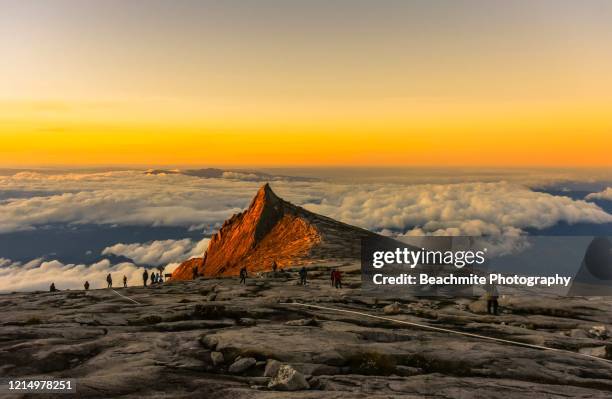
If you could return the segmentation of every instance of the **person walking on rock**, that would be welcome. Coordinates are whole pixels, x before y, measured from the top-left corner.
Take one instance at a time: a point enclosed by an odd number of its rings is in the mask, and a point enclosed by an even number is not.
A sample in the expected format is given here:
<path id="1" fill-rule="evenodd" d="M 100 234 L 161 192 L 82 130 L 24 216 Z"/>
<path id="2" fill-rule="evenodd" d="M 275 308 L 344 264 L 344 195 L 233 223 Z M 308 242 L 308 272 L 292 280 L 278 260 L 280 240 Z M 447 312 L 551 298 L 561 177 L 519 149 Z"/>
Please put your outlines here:
<path id="1" fill-rule="evenodd" d="M 108 288 L 112 288 L 112 278 L 110 273 L 109 273 L 106 278 L 107 284 L 108 284 Z"/>
<path id="2" fill-rule="evenodd" d="M 246 279 L 248 275 L 246 266 L 240 269 L 240 284 L 245 284 L 246 286 Z"/>
<path id="3" fill-rule="evenodd" d="M 340 271 L 336 269 L 335 274 L 334 280 L 335 286 L 335 288 L 342 288 L 342 276 Z"/>
<path id="4" fill-rule="evenodd" d="M 299 273 L 300 279 L 300 285 L 306 286 L 307 280 L 307 271 L 305 267 L 304 266 L 300 269 Z"/>
<path id="5" fill-rule="evenodd" d="M 147 283 L 149 275 L 147 270 L 145 269 L 143 273 L 143 284 L 145 288 L 147 285 Z"/>
<path id="6" fill-rule="evenodd" d="M 123 284 L 124 288 L 127 288 L 127 278 L 124 274 L 123 279 Z"/>
<path id="7" fill-rule="evenodd" d="M 487 313 L 490 314 L 498 315 L 498 301 L 499 293 L 495 284 L 488 284 L 485 288 L 486 292 L 487 308 Z"/>
<path id="8" fill-rule="evenodd" d="M 194 280 L 198 278 L 198 270 L 197 266 L 194 266 L 192 270 L 192 279 Z"/>
<path id="9" fill-rule="evenodd" d="M 87 280 L 84 284 L 84 288 L 86 291 L 89 290 L 90 285 L 88 281 Z"/>

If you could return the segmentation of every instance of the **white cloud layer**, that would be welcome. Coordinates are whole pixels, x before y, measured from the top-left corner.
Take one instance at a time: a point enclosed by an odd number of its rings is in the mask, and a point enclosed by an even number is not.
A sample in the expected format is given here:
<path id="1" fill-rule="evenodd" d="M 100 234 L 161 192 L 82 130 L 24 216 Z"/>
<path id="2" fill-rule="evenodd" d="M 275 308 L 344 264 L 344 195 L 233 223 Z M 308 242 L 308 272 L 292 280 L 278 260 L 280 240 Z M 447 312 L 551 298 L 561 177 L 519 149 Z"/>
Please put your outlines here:
<path id="1" fill-rule="evenodd" d="M 179 262 L 195 257 L 202 257 L 211 239 L 205 238 L 198 242 L 194 242 L 189 238 L 180 240 L 166 240 L 154 241 L 147 243 L 137 243 L 127 244 L 119 243 L 106 248 L 102 251 L 102 255 L 114 255 L 123 256 L 132 260 L 137 264 L 141 265 L 156 266 Z"/>
<path id="2" fill-rule="evenodd" d="M 612 216 L 594 204 L 569 198 L 533 191 L 524 186 L 503 182 L 498 183 L 466 183 L 435 185 L 414 185 L 410 186 L 390 185 L 346 189 L 342 191 L 333 191 L 320 203 L 305 206 L 310 210 L 373 230 L 381 230 L 386 229 L 409 234 L 465 235 L 512 235 L 525 228 L 544 229 L 562 221 L 571 224 L 580 222 L 595 223 L 603 223 L 612 222 Z"/>
<path id="3" fill-rule="evenodd" d="M 131 263 L 111 264 L 109 260 L 105 259 L 93 264 L 64 264 L 56 260 L 46 261 L 36 259 L 24 264 L 17 262 L 7 262 L 0 267 L 0 292 L 48 290 L 51 283 L 55 283 L 57 289 L 83 289 L 84 281 L 89 281 L 91 289 L 106 287 L 106 275 L 111 272 L 114 286 L 122 286 L 122 279 L 124 275 L 128 278 L 128 285 L 141 285 L 143 268 L 138 267 Z"/>
<path id="4" fill-rule="evenodd" d="M 549 227 L 559 222 L 576 223 L 604 223 L 612 221 L 612 216 L 593 203 L 533 191 L 524 185 L 510 182 L 423 184 L 372 183 L 366 184 L 353 184 L 326 182 L 299 182 L 277 181 L 272 187 L 281 197 L 319 213 L 372 230 L 408 234 L 457 234 L 480 235 L 512 234 L 517 229 Z M 225 219 L 247 206 L 261 183 L 242 180 L 208 179 L 175 174 L 161 175 L 146 174 L 141 171 L 113 171 L 115 172 L 49 174 L 23 172 L 8 176 L 0 176 L 0 189 L 9 192 L 40 192 L 40 196 L 8 199 L 0 202 L 0 233 L 31 229 L 50 223 L 179 226 L 195 228 L 219 226 Z M 609 189 L 590 198 L 607 195 Z M 62 194 L 47 194 L 58 191 Z"/>
<path id="5" fill-rule="evenodd" d="M 0 190 L 13 191 L 41 192 L 29 198 L 14 198 L 0 202 L 0 233 L 32 229 L 38 226 L 52 223 L 141 225 L 198 227 L 220 223 L 232 214 L 241 210 L 257 188 L 259 184 L 215 179 L 204 179 L 180 175 L 147 175 L 140 171 L 124 171 L 88 174 L 78 174 L 74 173 L 55 175 L 27 172 L 18 173 L 12 176 L 0 176 Z M 60 194 L 47 195 L 51 191 L 61 191 Z"/>
<path id="6" fill-rule="evenodd" d="M 588 194 L 585 198 L 585 199 L 590 200 L 596 199 L 612 201 L 612 187 L 607 187 L 606 189 L 600 192 Z"/>
<path id="7" fill-rule="evenodd" d="M 142 285 L 142 278 L 143 266 L 156 266 L 165 265 L 164 273 L 172 273 L 177 266 L 183 261 L 193 257 L 202 256 L 210 240 L 206 238 L 194 243 L 191 239 L 154 241 L 147 243 L 125 244 L 121 243 L 105 248 L 101 254 L 108 255 L 121 255 L 131 259 L 136 263 L 124 262 L 117 264 L 113 264 L 107 258 L 92 264 L 65 264 L 57 260 L 45 261 L 41 259 L 35 259 L 27 263 L 15 262 L 5 258 L 0 258 L 0 292 L 44 290 L 48 290 L 53 281 L 58 289 L 82 289 L 85 281 L 89 281 L 92 289 L 106 287 L 106 276 L 110 272 L 115 286 L 121 287 L 124 274 L 128 279 L 128 285 Z"/>

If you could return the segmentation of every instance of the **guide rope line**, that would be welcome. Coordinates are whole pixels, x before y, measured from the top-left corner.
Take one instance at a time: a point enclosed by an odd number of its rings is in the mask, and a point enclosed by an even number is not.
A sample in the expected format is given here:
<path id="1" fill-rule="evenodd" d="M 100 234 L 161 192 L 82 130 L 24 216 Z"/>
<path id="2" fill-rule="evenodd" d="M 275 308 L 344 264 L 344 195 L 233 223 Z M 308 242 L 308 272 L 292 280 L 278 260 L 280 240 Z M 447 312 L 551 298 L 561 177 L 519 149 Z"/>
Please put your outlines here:
<path id="1" fill-rule="evenodd" d="M 139 305 L 141 305 L 143 304 L 135 300 L 120 293 L 113 289 L 110 289 L 118 295 L 131 301 Z"/>
<path id="2" fill-rule="evenodd" d="M 568 350 L 527 343 L 482 335 L 427 325 L 408 321 L 400 320 L 388 317 L 379 316 L 357 311 L 350 310 L 296 302 L 291 303 L 287 302 L 281 303 L 281 305 L 287 305 L 300 306 L 345 313 L 358 315 L 376 319 L 383 320 L 430 330 L 465 336 L 520 346 L 531 348 L 581 356 L 609 363 L 612 363 L 612 360 L 610 360 L 587 354 Z"/>

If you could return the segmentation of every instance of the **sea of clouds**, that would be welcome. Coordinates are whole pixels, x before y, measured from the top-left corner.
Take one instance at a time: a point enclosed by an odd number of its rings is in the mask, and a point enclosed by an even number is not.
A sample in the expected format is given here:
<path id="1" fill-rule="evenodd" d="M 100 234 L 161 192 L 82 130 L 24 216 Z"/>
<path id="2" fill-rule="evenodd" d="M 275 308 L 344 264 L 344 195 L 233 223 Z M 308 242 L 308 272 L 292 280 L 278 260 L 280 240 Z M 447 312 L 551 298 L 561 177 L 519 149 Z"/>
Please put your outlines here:
<path id="1" fill-rule="evenodd" d="M 272 187 L 279 196 L 317 213 L 388 235 L 482 235 L 519 237 L 528 229 L 542 229 L 561 223 L 612 223 L 612 216 L 589 199 L 611 199 L 611 188 L 587 195 L 584 201 L 533 190 L 535 183 L 551 182 L 550 176 L 544 176 L 540 181 L 531 173 L 529 186 L 519 179 L 506 179 L 498 181 L 452 181 L 434 184 L 386 181 L 340 182 L 331 180 L 313 181 L 275 181 Z M 149 174 L 136 170 L 96 172 L 19 172 L 0 175 L 0 234 L 37 229 L 57 223 L 75 226 L 89 224 L 132 226 L 175 226 L 213 231 L 228 217 L 246 207 L 262 183 L 242 174 L 225 173 L 222 178 L 203 178 L 178 174 Z M 64 264 L 59 260 L 34 259 L 22 264 L 0 256 L 0 291 L 47 289 L 50 281 L 55 281 L 57 288 L 80 288 L 87 278 L 96 288 L 109 272 L 115 274 L 118 282 L 124 273 L 132 284 L 138 284 L 142 264 L 165 266 L 171 271 L 182 260 L 202 255 L 208 243 L 207 239 L 197 242 L 187 238 L 139 243 L 117 243 L 106 248 L 100 255 L 109 257 L 88 265 Z M 133 261 L 115 264 L 111 261 L 113 255 L 125 257 Z"/>

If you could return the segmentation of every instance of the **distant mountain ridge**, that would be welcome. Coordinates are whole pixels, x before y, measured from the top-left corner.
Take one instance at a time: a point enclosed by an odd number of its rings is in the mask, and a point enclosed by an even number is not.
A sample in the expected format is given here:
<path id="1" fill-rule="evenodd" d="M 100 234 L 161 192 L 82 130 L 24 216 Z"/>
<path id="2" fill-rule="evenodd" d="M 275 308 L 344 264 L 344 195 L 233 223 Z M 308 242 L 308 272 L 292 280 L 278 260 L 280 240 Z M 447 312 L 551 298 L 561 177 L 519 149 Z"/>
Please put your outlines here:
<path id="1" fill-rule="evenodd" d="M 332 259 L 358 259 L 360 255 L 361 243 L 362 238 L 378 236 L 375 233 L 322 216 L 290 203 L 278 197 L 266 182 L 259 190 L 247 209 L 225 221 L 220 230 L 212 238 L 203 259 L 191 259 L 180 265 L 173 273 L 173 279 L 181 280 L 192 278 L 193 267 L 197 267 L 199 273 L 208 276 L 236 275 L 243 266 L 254 272 L 271 270 L 274 261 L 280 268 L 311 264 Z"/>
<path id="2" fill-rule="evenodd" d="M 281 175 L 276 175 L 253 170 L 235 169 L 201 168 L 203 169 L 188 169 L 184 170 L 174 169 L 151 169 L 144 172 L 149 175 L 176 174 L 204 178 L 222 178 L 238 180 L 253 181 L 273 181 L 277 180 L 294 181 L 309 182 L 320 181 L 316 178 Z"/>

